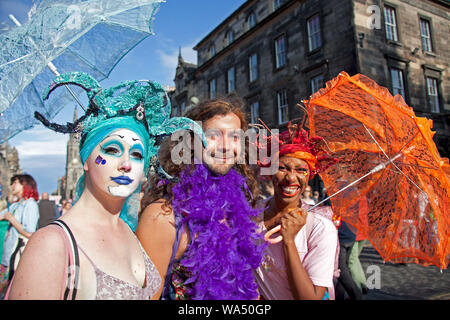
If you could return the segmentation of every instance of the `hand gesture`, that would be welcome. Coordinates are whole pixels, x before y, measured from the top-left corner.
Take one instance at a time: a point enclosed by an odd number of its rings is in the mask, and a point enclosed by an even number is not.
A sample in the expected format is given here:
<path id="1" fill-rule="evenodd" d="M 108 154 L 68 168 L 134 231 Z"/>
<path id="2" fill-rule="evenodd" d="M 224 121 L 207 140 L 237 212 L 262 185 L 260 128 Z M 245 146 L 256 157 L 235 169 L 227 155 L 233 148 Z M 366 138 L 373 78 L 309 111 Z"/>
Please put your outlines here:
<path id="1" fill-rule="evenodd" d="M 280 233 L 285 243 L 290 241 L 294 241 L 296 235 L 306 223 L 307 217 L 307 211 L 302 208 L 298 208 L 289 211 L 282 216 L 281 221 L 281 228 Z"/>

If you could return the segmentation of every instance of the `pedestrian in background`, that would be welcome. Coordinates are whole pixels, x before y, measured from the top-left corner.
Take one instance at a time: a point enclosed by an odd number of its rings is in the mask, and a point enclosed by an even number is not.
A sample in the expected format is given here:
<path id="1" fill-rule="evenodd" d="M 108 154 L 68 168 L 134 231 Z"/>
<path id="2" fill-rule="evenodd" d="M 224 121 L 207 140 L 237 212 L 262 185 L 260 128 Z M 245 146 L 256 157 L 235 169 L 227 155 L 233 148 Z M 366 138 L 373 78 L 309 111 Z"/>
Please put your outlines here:
<path id="1" fill-rule="evenodd" d="M 362 293 L 356 284 L 351 275 L 348 265 L 349 258 L 351 250 L 355 241 L 356 236 L 345 221 L 342 221 L 340 226 L 338 229 L 338 233 L 340 249 L 339 256 L 339 264 L 340 274 L 335 288 L 336 300 L 345 300 L 347 297 L 352 300 L 362 300 Z"/>
<path id="2" fill-rule="evenodd" d="M 315 191 L 314 190 L 313 195 L 312 197 L 315 202 L 316 203 L 320 202 L 319 201 L 320 196 L 319 191 Z"/>
<path id="3" fill-rule="evenodd" d="M 72 207 L 72 202 L 66 201 L 63 206 L 62 208 L 61 215 L 63 215 L 69 211 Z"/>
<path id="4" fill-rule="evenodd" d="M 307 204 L 310 205 L 315 205 L 316 203 L 316 201 L 311 197 L 312 195 L 312 190 L 311 186 L 307 185 L 302 195 L 302 201 Z"/>
<path id="5" fill-rule="evenodd" d="M 38 229 L 46 226 L 52 222 L 55 218 L 55 214 L 57 209 L 54 201 L 49 199 L 49 195 L 47 192 L 43 192 L 41 196 L 41 199 L 38 204 L 39 210 L 39 216 Z"/>
<path id="6" fill-rule="evenodd" d="M 356 234 L 356 238 L 351 250 L 348 264 L 350 271 L 352 277 L 356 284 L 363 294 L 365 294 L 368 292 L 367 283 L 364 270 L 359 259 L 359 256 L 365 245 L 367 241 L 368 219 L 367 217 L 369 209 L 367 199 L 365 196 L 360 199 L 359 204 L 359 212 L 358 217 L 365 227 L 362 229 L 358 229 Z"/>
<path id="7" fill-rule="evenodd" d="M 0 292 L 8 285 L 13 276 L 28 240 L 36 230 L 39 218 L 39 209 L 36 201 L 39 199 L 36 183 L 32 176 L 25 174 L 20 174 L 11 177 L 11 193 L 14 198 L 18 200 L 5 209 L 0 214 L 0 220 L 7 220 L 9 223 L 9 227 L 3 243 L 3 252 L 1 262 L 3 273 L 7 275 L 7 279 L 1 279 Z"/>
<path id="8" fill-rule="evenodd" d="M 8 228 L 9 223 L 5 220 L 1 220 L 0 223 L 0 257 L 2 256 L 3 252 L 3 244 Z M 0 284 L 5 278 L 6 280 L 6 268 L 2 267 L 0 263 L 1 270 L 0 268 Z M 8 205 L 6 200 L 0 200 L 0 212 L 2 212 L 7 206 Z M 1 293 L 1 288 L 0 291 Z"/>

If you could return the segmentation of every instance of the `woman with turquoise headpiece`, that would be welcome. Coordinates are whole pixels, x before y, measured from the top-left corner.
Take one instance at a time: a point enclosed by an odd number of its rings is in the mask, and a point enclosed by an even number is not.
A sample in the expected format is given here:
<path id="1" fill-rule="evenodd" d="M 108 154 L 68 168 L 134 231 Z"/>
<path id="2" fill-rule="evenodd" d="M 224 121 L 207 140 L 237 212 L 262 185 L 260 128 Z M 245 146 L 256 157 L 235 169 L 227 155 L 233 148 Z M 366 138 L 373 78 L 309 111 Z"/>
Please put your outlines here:
<path id="1" fill-rule="evenodd" d="M 145 179 L 150 167 L 154 166 L 158 173 L 165 174 L 157 160 L 157 137 L 169 135 L 178 130 L 192 130 L 205 141 L 201 127 L 188 118 L 170 118 L 170 103 L 164 90 L 159 83 L 148 81 L 127 81 L 108 89 L 102 89 L 96 80 L 84 73 L 68 73 L 57 77 L 44 94 L 45 99 L 60 85 L 75 84 L 86 90 L 89 100 L 89 106 L 84 116 L 73 123 L 62 125 L 51 123 L 37 112 L 35 117 L 52 130 L 65 133 L 78 133 L 80 137 L 80 157 L 83 165 L 84 173 L 77 183 L 75 204 L 66 214 L 52 224 L 35 232 L 29 241 L 7 295 L 8 299 L 152 299 L 162 283 L 160 275 L 133 232 L 137 225 L 141 184 Z"/>

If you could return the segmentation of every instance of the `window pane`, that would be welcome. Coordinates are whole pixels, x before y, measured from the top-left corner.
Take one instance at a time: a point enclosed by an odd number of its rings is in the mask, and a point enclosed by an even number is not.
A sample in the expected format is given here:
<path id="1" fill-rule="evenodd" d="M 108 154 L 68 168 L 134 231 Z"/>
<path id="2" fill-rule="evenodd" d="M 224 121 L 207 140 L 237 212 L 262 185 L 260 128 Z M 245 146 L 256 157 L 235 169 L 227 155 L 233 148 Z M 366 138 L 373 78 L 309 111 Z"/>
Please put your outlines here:
<path id="1" fill-rule="evenodd" d="M 398 41 L 397 30 L 396 20 L 395 13 L 395 9 L 389 7 L 385 7 L 384 9 L 385 17 L 385 21 L 386 39 L 394 41 Z"/>
<path id="2" fill-rule="evenodd" d="M 281 6 L 282 2 L 281 0 L 273 0 L 273 8 L 274 12 L 276 10 Z"/>
<path id="3" fill-rule="evenodd" d="M 307 20 L 308 41 L 309 47 L 309 51 L 312 51 L 318 48 L 322 45 L 321 35 L 320 28 L 320 19 L 319 15 L 316 15 Z"/>
<path id="4" fill-rule="evenodd" d="M 209 57 L 212 58 L 215 54 L 215 46 L 213 45 L 212 44 L 209 48 Z"/>
<path id="5" fill-rule="evenodd" d="M 399 69 L 393 68 L 391 68 L 392 89 L 392 93 L 393 95 L 400 94 L 405 100 L 405 89 L 404 84 L 403 71 Z"/>
<path id="6" fill-rule="evenodd" d="M 259 116 L 259 102 L 255 102 L 250 105 L 251 124 L 252 123 L 257 123 Z"/>
<path id="7" fill-rule="evenodd" d="M 438 83 L 437 79 L 433 78 L 427 77 L 427 92 L 431 111 L 434 112 L 440 112 L 439 98 L 438 89 Z"/>
<path id="8" fill-rule="evenodd" d="M 209 86 L 209 95 L 211 99 L 215 98 L 216 96 L 216 81 L 217 80 L 213 79 L 211 81 L 210 79 Z"/>
<path id="9" fill-rule="evenodd" d="M 227 92 L 229 93 L 235 90 L 235 70 L 233 66 L 232 68 L 228 69 L 227 76 Z"/>
<path id="10" fill-rule="evenodd" d="M 255 14 L 253 13 L 251 13 L 248 17 L 247 19 L 248 29 L 250 29 L 254 27 L 256 23 Z"/>
<path id="11" fill-rule="evenodd" d="M 322 74 L 311 79 L 311 93 L 313 93 L 317 91 L 321 88 L 322 88 L 324 83 L 324 78 Z"/>
<path id="12" fill-rule="evenodd" d="M 275 56 L 276 68 L 279 68 L 285 65 L 286 63 L 286 58 L 285 41 L 285 37 L 283 36 L 275 40 Z"/>
<path id="13" fill-rule="evenodd" d="M 173 109 L 173 115 L 174 117 L 179 116 L 179 110 L 178 106 L 174 106 Z"/>
<path id="14" fill-rule="evenodd" d="M 289 118 L 288 112 L 287 93 L 286 89 L 282 91 L 277 93 L 278 117 L 279 115 L 279 124 L 283 124 L 287 122 L 288 122 Z"/>
<path id="15" fill-rule="evenodd" d="M 250 82 L 255 81 L 258 77 L 258 70 L 257 66 L 258 66 L 257 58 L 257 54 L 254 54 L 249 57 L 249 80 Z"/>
<path id="16" fill-rule="evenodd" d="M 420 28 L 421 34 L 422 46 L 424 51 L 432 52 L 431 35 L 430 29 L 430 25 L 429 21 L 422 19 L 420 19 Z"/>
<path id="17" fill-rule="evenodd" d="M 234 40 L 234 35 L 233 31 L 229 30 L 231 31 L 228 31 L 227 36 L 227 43 L 228 45 L 232 43 Z"/>

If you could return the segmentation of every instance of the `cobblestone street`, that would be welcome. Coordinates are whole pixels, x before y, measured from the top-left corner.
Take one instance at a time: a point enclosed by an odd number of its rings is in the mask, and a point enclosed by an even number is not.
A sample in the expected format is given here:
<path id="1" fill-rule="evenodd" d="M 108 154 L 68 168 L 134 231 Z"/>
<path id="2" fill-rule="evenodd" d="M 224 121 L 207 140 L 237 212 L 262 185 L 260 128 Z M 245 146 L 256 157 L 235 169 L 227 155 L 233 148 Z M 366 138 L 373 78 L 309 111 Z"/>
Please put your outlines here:
<path id="1" fill-rule="evenodd" d="M 448 268 L 441 273 L 439 269 L 435 266 L 430 266 L 426 267 L 416 264 L 396 264 L 388 262 L 384 263 L 377 251 L 370 245 L 366 245 L 361 253 L 360 260 L 366 273 L 366 278 L 370 278 L 374 273 L 373 269 L 368 269 L 369 266 L 378 266 L 380 270 L 380 289 L 371 289 L 368 293 L 364 295 L 364 300 L 450 300 L 450 271 Z"/>

